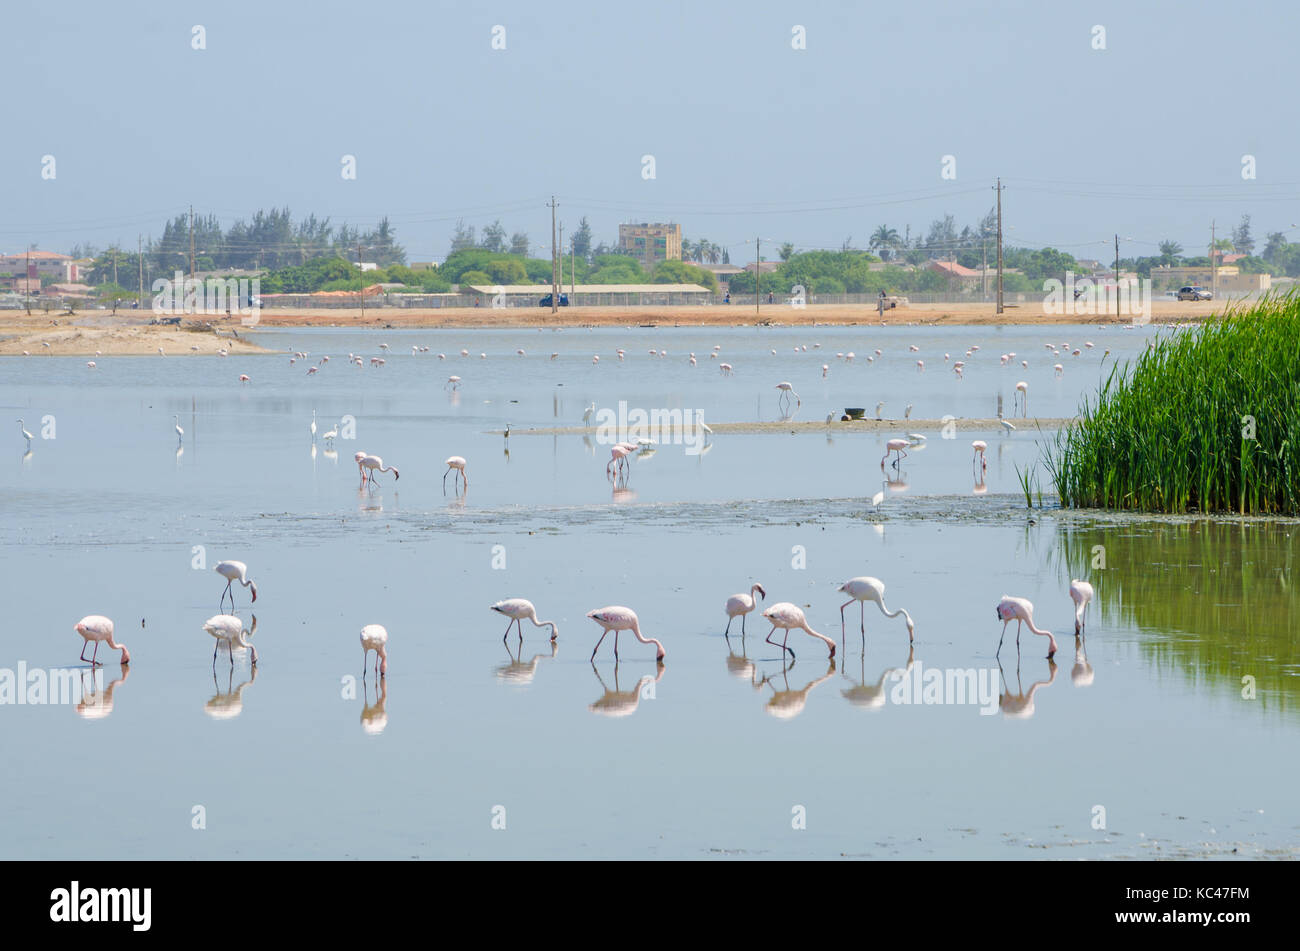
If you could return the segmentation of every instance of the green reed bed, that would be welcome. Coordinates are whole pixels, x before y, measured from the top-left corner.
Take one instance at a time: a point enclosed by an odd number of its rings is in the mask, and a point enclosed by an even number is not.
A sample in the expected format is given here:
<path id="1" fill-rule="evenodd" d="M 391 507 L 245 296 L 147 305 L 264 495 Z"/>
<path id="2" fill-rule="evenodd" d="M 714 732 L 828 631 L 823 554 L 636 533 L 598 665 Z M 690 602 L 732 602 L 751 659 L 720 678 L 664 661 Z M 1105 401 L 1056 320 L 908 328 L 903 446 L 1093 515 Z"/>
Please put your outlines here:
<path id="1" fill-rule="evenodd" d="M 1095 399 L 1085 398 L 1076 424 L 1060 432 L 1046 453 L 1046 465 L 1054 480 L 1063 506 L 1111 508 L 1169 513 L 1206 512 L 1300 515 L 1300 295 L 1274 297 L 1161 339 L 1132 366 L 1113 367 Z"/>

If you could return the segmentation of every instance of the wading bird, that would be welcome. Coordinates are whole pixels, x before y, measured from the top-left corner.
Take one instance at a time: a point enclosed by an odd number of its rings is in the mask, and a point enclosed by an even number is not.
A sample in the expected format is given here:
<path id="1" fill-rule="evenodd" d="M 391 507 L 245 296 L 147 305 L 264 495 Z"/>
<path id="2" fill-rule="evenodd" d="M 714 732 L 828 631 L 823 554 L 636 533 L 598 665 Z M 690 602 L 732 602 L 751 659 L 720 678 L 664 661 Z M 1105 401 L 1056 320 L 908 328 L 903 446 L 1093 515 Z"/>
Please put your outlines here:
<path id="1" fill-rule="evenodd" d="M 251 627 L 245 630 L 241 620 L 234 615 L 221 614 L 208 619 L 203 626 L 204 630 L 215 638 L 213 661 L 214 666 L 220 644 L 224 641 L 228 646 L 231 664 L 233 668 L 233 650 L 236 645 L 251 650 L 251 665 L 257 665 L 257 650 L 247 638 L 255 634 L 257 623 L 255 614 L 253 615 Z"/>
<path id="2" fill-rule="evenodd" d="M 316 411 L 313 410 L 311 423 L 309 428 L 312 440 L 314 443 L 317 432 Z"/>
<path id="3" fill-rule="evenodd" d="M 363 454 L 358 461 L 359 466 L 368 471 L 367 475 L 363 477 L 363 483 L 368 481 L 377 484 L 375 477 L 375 472 L 384 473 L 392 470 L 396 481 L 401 478 L 396 466 L 385 466 L 381 458 L 371 454 Z"/>
<path id="4" fill-rule="evenodd" d="M 1021 381 L 1016 384 L 1016 397 L 1019 401 L 1021 405 L 1022 417 L 1027 417 L 1027 396 L 1028 382 Z M 1015 402 L 1013 400 L 1013 411 L 1014 413 Z"/>
<path id="5" fill-rule="evenodd" d="M 1070 596 L 1076 605 L 1075 616 L 1075 632 L 1077 636 L 1083 632 L 1085 624 L 1085 617 L 1088 606 L 1094 595 L 1093 585 L 1085 581 L 1071 579 L 1069 590 Z"/>
<path id="6" fill-rule="evenodd" d="M 785 409 L 788 409 L 789 401 L 792 395 L 797 405 L 801 405 L 801 401 L 798 394 L 793 389 L 792 383 L 782 381 L 774 387 L 781 391 L 779 400 Z"/>
<path id="7" fill-rule="evenodd" d="M 174 427 L 178 437 L 178 443 L 183 441 L 184 431 L 182 427 L 180 427 L 178 414 L 174 414 Z"/>
<path id="8" fill-rule="evenodd" d="M 832 639 L 815 631 L 809 626 L 804 613 L 800 608 L 790 602 L 781 602 L 770 607 L 761 614 L 774 625 L 765 641 L 775 646 L 772 636 L 778 628 L 785 629 L 785 634 L 781 647 L 790 653 L 791 659 L 795 659 L 795 652 L 786 644 L 790 629 L 801 629 L 810 635 L 823 641 L 828 645 L 830 658 L 835 657 L 836 647 Z"/>
<path id="9" fill-rule="evenodd" d="M 449 468 L 444 472 L 443 483 L 443 489 L 445 495 L 445 479 L 447 474 L 455 470 L 457 475 L 453 477 L 453 490 L 455 491 L 457 478 L 463 481 L 465 487 L 467 490 L 468 483 L 466 472 L 466 462 L 465 458 L 458 456 L 451 456 L 446 459 L 444 464 Z"/>
<path id="10" fill-rule="evenodd" d="M 92 615 L 84 617 L 76 625 L 74 630 L 84 638 L 83 648 L 80 659 L 94 665 L 100 664 L 96 661 L 98 647 L 101 642 L 106 644 L 108 648 L 121 651 L 120 663 L 125 666 L 130 664 L 130 653 L 124 644 L 114 643 L 114 623 L 105 616 Z M 93 641 L 95 648 L 91 659 L 84 658 L 84 651 Z"/>
<path id="11" fill-rule="evenodd" d="M 612 477 L 616 476 L 620 472 L 627 468 L 626 458 L 630 453 L 633 450 L 624 444 L 618 444 L 611 448 L 611 456 L 610 460 L 607 464 L 607 476 Z"/>
<path id="12" fill-rule="evenodd" d="M 761 583 L 756 583 L 751 586 L 749 593 L 738 593 L 728 598 L 725 604 L 725 610 L 729 618 L 727 627 L 724 631 L 724 638 L 728 635 L 730 625 L 736 616 L 740 616 L 742 620 L 742 637 L 745 632 L 745 617 L 756 608 L 755 592 L 761 598 L 765 599 L 766 593 Z"/>
<path id="13" fill-rule="evenodd" d="M 22 435 L 26 441 L 28 450 L 30 448 L 32 439 L 34 438 L 32 433 L 31 433 L 25 429 L 23 418 L 17 420 L 20 426 L 20 430 Z"/>
<path id="14" fill-rule="evenodd" d="M 904 451 L 910 444 L 909 440 L 902 438 L 888 439 L 887 446 L 887 450 L 881 461 L 881 468 L 883 469 L 890 453 L 897 453 L 898 457 L 893 464 L 896 468 L 907 453 Z"/>
<path id="15" fill-rule="evenodd" d="M 639 642 L 656 646 L 656 661 L 662 663 L 666 655 L 663 645 L 658 639 L 644 637 L 641 633 L 637 616 L 630 608 L 622 606 L 608 606 L 587 613 L 587 616 L 604 628 L 604 632 L 594 649 L 591 656 L 593 660 L 601 644 L 610 631 L 615 631 L 614 653 L 617 660 L 618 656 L 617 644 L 619 631 L 630 629 Z"/>
<path id="16" fill-rule="evenodd" d="M 541 627 L 549 626 L 551 630 L 550 639 L 555 642 L 558 634 L 558 627 L 553 621 L 540 621 L 537 617 L 534 605 L 528 600 L 520 598 L 513 598 L 500 601 L 490 606 L 490 609 L 511 618 L 503 638 L 504 643 L 512 626 L 517 626 L 519 637 L 522 641 L 522 628 L 521 621 L 528 618 L 534 626 Z"/>
<path id="17" fill-rule="evenodd" d="M 985 452 L 987 448 L 987 443 L 982 440 L 977 440 L 972 442 L 972 446 L 974 451 L 973 462 L 977 475 L 987 470 L 987 462 L 985 456 Z"/>
<path id="18" fill-rule="evenodd" d="M 1017 648 L 1019 648 L 1019 640 L 1021 625 L 1027 623 L 1033 633 L 1049 638 L 1049 648 L 1048 659 L 1052 658 L 1057 650 L 1057 646 L 1053 636 L 1050 631 L 1037 628 L 1032 618 L 1033 608 L 1032 603 L 1026 599 L 1004 595 L 997 607 L 997 617 L 1004 621 L 1002 636 L 1000 637 L 998 654 L 1000 650 L 1007 626 L 1011 620 L 1017 620 Z"/>
<path id="19" fill-rule="evenodd" d="M 839 591 L 850 595 L 850 600 L 841 605 L 842 638 L 845 637 L 845 623 L 844 610 L 856 599 L 860 604 L 860 632 L 865 636 L 865 604 L 868 600 L 873 601 L 887 618 L 893 618 L 902 615 L 905 619 L 909 635 L 909 641 L 913 640 L 914 630 L 914 623 L 907 611 L 901 608 L 892 612 L 887 609 L 883 600 L 885 586 L 880 580 L 869 576 L 862 576 L 851 579 L 840 586 Z"/>
<path id="20" fill-rule="evenodd" d="M 388 633 L 382 625 L 376 624 L 368 624 L 363 627 L 360 633 L 360 641 L 363 648 L 363 680 L 366 669 L 366 661 L 371 650 L 376 651 L 376 674 L 381 677 L 386 676 L 387 662 L 387 651 Z"/>
<path id="21" fill-rule="evenodd" d="M 231 598 L 233 612 L 234 604 L 232 587 L 235 580 L 251 590 L 251 602 L 255 602 L 257 598 L 257 588 L 254 582 L 247 578 L 247 566 L 243 562 L 231 560 L 224 560 L 219 562 L 214 566 L 214 570 L 226 578 L 228 583 L 223 593 L 219 608 L 224 608 L 224 598 L 228 593 Z"/>

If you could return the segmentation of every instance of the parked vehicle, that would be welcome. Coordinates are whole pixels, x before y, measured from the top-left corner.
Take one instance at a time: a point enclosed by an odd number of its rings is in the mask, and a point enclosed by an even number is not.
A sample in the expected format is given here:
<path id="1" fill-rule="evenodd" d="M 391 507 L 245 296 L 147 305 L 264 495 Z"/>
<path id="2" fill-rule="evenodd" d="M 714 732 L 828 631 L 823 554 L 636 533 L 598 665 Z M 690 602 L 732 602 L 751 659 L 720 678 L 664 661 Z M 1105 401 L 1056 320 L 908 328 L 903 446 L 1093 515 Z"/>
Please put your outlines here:
<path id="1" fill-rule="evenodd" d="M 1207 301 L 1212 299 L 1212 293 L 1208 290 L 1198 285 L 1188 285 L 1179 289 L 1176 296 L 1178 301 Z"/>
<path id="2" fill-rule="evenodd" d="M 539 301 L 539 306 L 544 307 L 550 307 L 552 304 L 552 294 L 547 294 Z M 559 299 L 559 306 L 569 306 L 569 300 L 567 294 L 561 293 Z"/>

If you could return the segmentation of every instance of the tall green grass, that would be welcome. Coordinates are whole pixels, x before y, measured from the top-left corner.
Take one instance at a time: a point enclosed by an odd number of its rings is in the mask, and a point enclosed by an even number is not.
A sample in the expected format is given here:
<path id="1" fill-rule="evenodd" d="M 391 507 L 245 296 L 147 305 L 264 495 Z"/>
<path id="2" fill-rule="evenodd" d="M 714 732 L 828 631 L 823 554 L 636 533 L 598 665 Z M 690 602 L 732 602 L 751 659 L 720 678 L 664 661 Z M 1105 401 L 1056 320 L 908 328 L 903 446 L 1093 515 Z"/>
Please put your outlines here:
<path id="1" fill-rule="evenodd" d="M 1266 298 L 1254 305 L 1160 339 L 1133 366 L 1113 367 L 1094 400 L 1085 396 L 1077 424 L 1059 432 L 1044 461 L 1054 480 L 1063 506 L 1111 508 L 1170 513 L 1205 512 L 1300 515 L 1300 293 L 1285 296 Z"/>

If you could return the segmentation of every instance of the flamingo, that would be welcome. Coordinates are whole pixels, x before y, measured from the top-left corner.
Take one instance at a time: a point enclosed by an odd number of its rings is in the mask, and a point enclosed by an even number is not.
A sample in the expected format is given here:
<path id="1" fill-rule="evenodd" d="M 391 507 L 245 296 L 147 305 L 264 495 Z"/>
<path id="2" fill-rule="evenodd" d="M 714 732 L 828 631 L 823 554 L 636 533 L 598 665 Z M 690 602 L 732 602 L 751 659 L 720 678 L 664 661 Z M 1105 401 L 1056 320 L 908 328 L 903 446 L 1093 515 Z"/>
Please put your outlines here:
<path id="1" fill-rule="evenodd" d="M 388 633 L 382 625 L 376 624 L 367 624 L 360 631 L 360 641 L 363 648 L 363 680 L 365 675 L 366 661 L 371 650 L 376 651 L 376 671 L 378 676 L 382 677 L 386 676 L 387 662 L 387 649 Z"/>
<path id="2" fill-rule="evenodd" d="M 336 439 L 338 432 L 338 426 L 336 423 L 333 428 L 323 433 L 322 437 L 327 443 L 331 443 Z"/>
<path id="3" fill-rule="evenodd" d="M 33 438 L 33 434 L 25 429 L 24 420 L 20 418 L 17 420 L 20 425 L 20 430 L 27 443 L 27 448 L 30 449 L 31 442 Z"/>
<path id="4" fill-rule="evenodd" d="M 1022 416 L 1027 416 L 1027 396 L 1028 382 L 1021 381 L 1016 384 L 1017 399 L 1022 403 Z M 1014 410 L 1014 401 L 1013 403 L 1013 412 Z"/>
<path id="5" fill-rule="evenodd" d="M 457 476 L 453 478 L 453 490 L 455 490 L 457 477 L 463 480 L 465 489 L 468 485 L 466 470 L 466 462 L 465 458 L 458 456 L 451 456 L 446 459 L 444 463 L 449 468 L 444 472 L 443 483 L 444 495 L 445 493 L 445 481 L 446 475 L 454 470 L 457 472 Z"/>
<path id="6" fill-rule="evenodd" d="M 358 461 L 359 466 L 369 471 L 367 475 L 363 478 L 363 482 L 368 481 L 378 484 L 375 475 L 376 471 L 381 473 L 392 471 L 396 480 L 400 479 L 400 475 L 396 466 L 385 466 L 381 458 L 372 454 L 363 454 Z"/>
<path id="7" fill-rule="evenodd" d="M 450 375 L 444 388 L 450 390 L 455 390 L 459 389 L 461 381 L 461 377 L 457 375 Z"/>
<path id="8" fill-rule="evenodd" d="M 316 411 L 313 410 L 311 423 L 309 428 L 312 440 L 314 443 L 317 432 Z"/>
<path id="9" fill-rule="evenodd" d="M 1056 377 L 1060 378 L 1063 374 L 1063 365 L 1059 363 L 1053 365 L 1053 369 Z"/>
<path id="10" fill-rule="evenodd" d="M 894 618 L 901 614 L 905 619 L 909 635 L 909 641 L 913 641 L 914 623 L 907 611 L 901 608 L 892 612 L 888 611 L 883 601 L 884 585 L 880 580 L 869 576 L 862 576 L 851 579 L 840 586 L 839 591 L 850 595 L 850 600 L 841 605 L 842 631 L 842 639 L 844 635 L 844 610 L 855 600 L 859 601 L 861 610 L 860 631 L 865 636 L 865 604 L 868 600 L 873 601 L 887 618 Z"/>
<path id="11" fill-rule="evenodd" d="M 904 450 L 910 445 L 909 440 L 902 438 L 894 438 L 887 441 L 887 450 L 881 461 L 881 468 L 883 469 L 890 453 L 898 452 L 898 458 L 894 461 L 895 468 L 907 454 Z"/>
<path id="12" fill-rule="evenodd" d="M 219 646 L 223 641 L 227 643 L 232 667 L 233 667 L 233 650 L 236 645 L 251 650 L 251 665 L 257 665 L 257 649 L 246 639 L 255 633 L 257 622 L 254 614 L 250 629 L 244 629 L 241 619 L 233 615 L 221 614 L 208 619 L 203 626 L 204 630 L 215 638 L 213 661 L 214 667 Z"/>
<path id="13" fill-rule="evenodd" d="M 520 639 L 522 641 L 522 619 L 528 619 L 537 627 L 549 626 L 551 630 L 550 640 L 556 641 L 558 633 L 558 626 L 553 621 L 540 621 L 537 617 L 534 605 L 530 601 L 520 598 L 512 598 L 500 601 L 490 606 L 490 609 L 506 616 L 512 619 L 503 636 L 503 644 L 508 636 L 511 626 L 517 626 Z"/>
<path id="14" fill-rule="evenodd" d="M 180 427 L 178 414 L 174 414 L 173 418 L 174 420 L 174 427 L 178 437 L 178 443 L 183 441 L 184 431 L 182 427 Z"/>
<path id="15" fill-rule="evenodd" d="M 769 643 L 775 645 L 771 638 L 777 628 L 783 628 L 786 632 L 782 645 L 783 651 L 789 651 L 792 661 L 795 657 L 795 653 L 786 643 L 790 629 L 798 628 L 828 644 L 830 658 L 835 658 L 836 646 L 832 639 L 815 631 L 809 626 L 804 613 L 800 608 L 790 602 L 781 602 L 770 607 L 761 613 L 774 625 L 766 640 Z"/>
<path id="16" fill-rule="evenodd" d="M 95 361 L 87 361 L 87 368 L 94 369 L 96 365 Z"/>
<path id="17" fill-rule="evenodd" d="M 1027 623 L 1033 633 L 1048 637 L 1050 645 L 1047 657 L 1052 658 L 1058 648 L 1050 631 L 1037 628 L 1032 617 L 1033 607 L 1032 603 L 1026 599 L 1004 595 L 997 607 L 997 617 L 1004 621 L 1003 638 L 1007 626 L 1012 619 L 1017 620 L 1018 624 L 1017 633 L 1017 647 L 1019 647 L 1019 636 L 1022 623 Z M 1000 637 L 998 654 L 1003 643 Z"/>
<path id="18" fill-rule="evenodd" d="M 802 404 L 798 394 L 794 390 L 792 384 L 784 381 L 777 384 L 775 388 L 782 391 L 779 398 L 788 408 L 788 402 L 791 396 L 795 398 L 797 406 Z"/>
<path id="19" fill-rule="evenodd" d="M 234 606 L 232 586 L 235 581 L 239 581 L 243 585 L 251 590 L 251 602 L 255 602 L 257 598 L 257 588 L 254 582 L 247 578 L 247 566 L 242 561 L 224 560 L 219 562 L 214 566 L 214 570 L 225 578 L 228 582 L 218 608 L 224 607 L 224 599 L 226 594 L 230 594 L 232 602 L 232 611 Z"/>
<path id="20" fill-rule="evenodd" d="M 618 632 L 630 629 L 639 642 L 656 646 L 656 661 L 661 665 L 666 655 L 662 642 L 656 639 L 644 637 L 640 631 L 638 617 L 634 611 L 624 606 L 609 606 L 586 613 L 588 617 L 604 628 L 604 632 L 591 654 L 592 661 L 605 637 L 611 631 L 615 632 L 614 652 L 617 660 L 618 656 L 617 646 Z"/>
<path id="21" fill-rule="evenodd" d="M 728 635 L 730 625 L 736 616 L 742 616 L 742 638 L 745 632 L 745 621 L 747 614 L 753 611 L 756 606 L 755 592 L 760 597 L 765 599 L 766 593 L 761 583 L 754 583 L 748 593 L 738 593 L 728 598 L 725 604 L 725 610 L 729 618 L 726 630 L 724 630 L 724 638 Z"/>
<path id="22" fill-rule="evenodd" d="M 924 360 L 916 360 L 917 372 L 924 372 Z"/>
<path id="23" fill-rule="evenodd" d="M 972 442 L 972 446 L 974 451 L 973 465 L 978 462 L 980 471 L 986 471 L 987 467 L 987 462 L 985 456 L 985 452 L 987 448 L 987 443 L 982 440 L 977 440 Z"/>
<path id="24" fill-rule="evenodd" d="M 98 647 L 101 642 L 106 643 L 108 648 L 121 651 L 120 662 L 123 666 L 130 665 L 130 652 L 124 644 L 114 643 L 114 623 L 106 617 L 97 615 L 83 617 L 75 626 L 76 632 L 82 636 L 85 642 L 80 657 L 81 661 L 87 661 L 93 666 L 98 664 L 96 659 Z M 92 641 L 96 645 L 91 659 L 84 658 L 84 650 Z"/>
<path id="25" fill-rule="evenodd" d="M 624 444 L 618 444 L 611 448 L 611 458 L 609 463 L 607 463 L 607 476 L 612 475 L 611 468 L 617 471 L 623 469 L 626 465 L 626 457 L 633 450 Z"/>
<path id="26" fill-rule="evenodd" d="M 243 384 L 250 382 L 250 377 L 246 374 L 241 374 L 239 377 L 239 381 Z"/>
<path id="27" fill-rule="evenodd" d="M 1075 630 L 1076 636 L 1083 632 L 1085 624 L 1085 615 L 1090 602 L 1094 596 L 1094 590 L 1092 585 L 1085 581 L 1071 579 L 1069 590 L 1070 595 L 1076 606 Z"/>
<path id="28" fill-rule="evenodd" d="M 721 374 L 724 375 L 731 375 L 733 370 L 732 365 L 724 362 L 719 365 Z"/>
<path id="29" fill-rule="evenodd" d="M 1008 420 L 1000 419 L 999 424 L 1003 429 L 1005 434 L 1008 435 L 1016 430 L 1016 426 Z"/>

